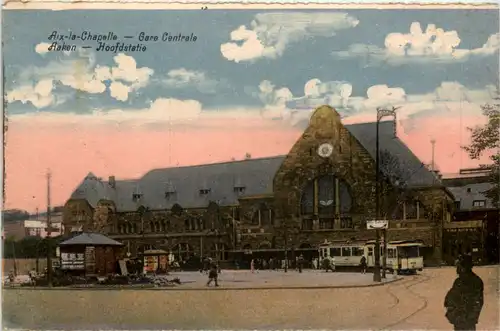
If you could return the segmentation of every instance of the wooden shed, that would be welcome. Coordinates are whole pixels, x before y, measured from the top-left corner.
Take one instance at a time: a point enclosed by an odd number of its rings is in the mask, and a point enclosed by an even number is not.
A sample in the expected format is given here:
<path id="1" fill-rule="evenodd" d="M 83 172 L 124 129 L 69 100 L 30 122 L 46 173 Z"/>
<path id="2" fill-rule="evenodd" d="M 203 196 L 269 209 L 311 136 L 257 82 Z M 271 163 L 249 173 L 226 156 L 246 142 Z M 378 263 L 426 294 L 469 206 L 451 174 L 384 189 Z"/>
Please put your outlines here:
<path id="1" fill-rule="evenodd" d="M 101 276 L 118 273 L 118 261 L 122 256 L 123 244 L 117 241 L 98 233 L 82 233 L 59 244 L 60 258 L 60 264 L 61 270 L 75 274 L 94 275 L 101 275 Z"/>

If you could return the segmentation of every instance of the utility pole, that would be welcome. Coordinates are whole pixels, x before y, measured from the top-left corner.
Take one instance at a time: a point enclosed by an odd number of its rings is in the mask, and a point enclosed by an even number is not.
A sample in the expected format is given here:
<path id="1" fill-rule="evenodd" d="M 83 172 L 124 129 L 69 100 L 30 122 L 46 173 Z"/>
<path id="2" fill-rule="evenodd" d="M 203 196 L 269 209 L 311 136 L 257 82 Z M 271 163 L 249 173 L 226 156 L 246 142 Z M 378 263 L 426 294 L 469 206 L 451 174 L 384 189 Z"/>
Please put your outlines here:
<path id="1" fill-rule="evenodd" d="M 284 243 L 285 249 L 284 253 L 285 263 L 284 268 L 284 272 L 287 272 L 288 270 L 288 226 L 285 221 L 284 234 Z"/>
<path id="2" fill-rule="evenodd" d="M 52 287 L 53 283 L 52 282 L 52 252 L 51 229 L 52 225 L 51 220 L 51 177 L 52 177 L 50 169 L 48 169 L 47 172 L 47 223 L 47 237 L 46 235 L 47 241 L 47 275 L 48 287 Z"/>
<path id="3" fill-rule="evenodd" d="M 394 120 L 394 136 L 396 137 L 397 130 L 396 127 L 396 111 L 398 108 L 393 107 L 390 109 L 377 108 L 376 135 L 376 179 L 375 188 L 376 202 L 375 211 L 377 220 L 379 220 L 380 214 L 380 153 L 379 130 L 380 121 L 387 116 L 392 116 Z M 382 229 L 383 235 L 383 251 L 382 272 L 382 276 L 380 273 L 380 232 L 377 228 L 376 232 L 375 257 L 374 281 L 380 282 L 382 278 L 386 278 L 387 250 L 387 229 Z"/>
<path id="4" fill-rule="evenodd" d="M 435 145 L 436 141 L 435 139 L 431 139 L 432 150 L 431 159 L 431 171 L 434 172 L 435 170 Z"/>

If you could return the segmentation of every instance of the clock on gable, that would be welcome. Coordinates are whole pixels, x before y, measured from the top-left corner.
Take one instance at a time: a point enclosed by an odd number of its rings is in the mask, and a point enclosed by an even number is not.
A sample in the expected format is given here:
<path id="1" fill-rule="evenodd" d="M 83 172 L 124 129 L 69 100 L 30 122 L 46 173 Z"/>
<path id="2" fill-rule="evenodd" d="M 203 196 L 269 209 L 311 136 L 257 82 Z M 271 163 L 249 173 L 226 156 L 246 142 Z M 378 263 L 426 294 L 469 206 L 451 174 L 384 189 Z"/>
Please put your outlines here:
<path id="1" fill-rule="evenodd" d="M 333 151 L 333 147 L 331 144 L 327 143 L 324 143 L 319 146 L 317 151 L 318 155 L 325 158 L 331 156 L 331 155 Z"/>

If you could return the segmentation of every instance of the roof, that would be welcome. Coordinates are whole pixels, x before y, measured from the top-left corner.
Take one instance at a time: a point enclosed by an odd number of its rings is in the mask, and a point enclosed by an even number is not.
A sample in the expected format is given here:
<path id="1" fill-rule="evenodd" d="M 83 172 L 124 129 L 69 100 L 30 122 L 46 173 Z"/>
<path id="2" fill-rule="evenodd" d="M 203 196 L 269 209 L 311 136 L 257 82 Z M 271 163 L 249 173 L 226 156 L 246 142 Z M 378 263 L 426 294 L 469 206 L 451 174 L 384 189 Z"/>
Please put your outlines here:
<path id="1" fill-rule="evenodd" d="M 263 158 L 190 166 L 156 169 L 150 171 L 141 178 L 136 180 L 116 180 L 114 189 L 108 182 L 101 180 L 90 172 L 69 199 L 86 199 L 91 206 L 95 207 L 100 199 L 114 201 L 117 211 L 135 211 L 141 206 L 154 210 L 169 209 L 176 203 L 185 208 L 205 208 L 211 200 L 222 206 L 238 205 L 238 199 L 245 196 L 266 195 L 273 193 L 273 180 L 286 156 L 276 156 Z M 430 186 L 436 184 L 436 178 L 400 139 L 394 136 L 394 125 L 392 121 L 380 122 L 379 133 L 381 150 L 386 150 L 396 158 L 407 174 L 405 181 L 408 187 L 421 187 Z M 375 157 L 376 127 L 375 123 L 344 125 L 374 159 Z M 210 189 L 209 193 L 205 195 L 200 194 L 200 189 Z M 245 192 L 241 193 L 234 189 L 238 186 L 243 186 Z M 139 193 L 142 198 L 133 200 L 134 193 Z M 167 198 L 165 192 L 176 192 Z"/>
<path id="2" fill-rule="evenodd" d="M 96 246 L 122 246 L 123 244 L 117 241 L 98 233 L 82 233 L 67 240 L 60 243 L 59 246 L 85 245 L 91 246 L 95 245 Z"/>
<path id="3" fill-rule="evenodd" d="M 485 196 L 484 192 L 489 190 L 494 186 L 490 183 L 473 183 L 475 184 L 462 185 L 464 186 L 448 187 L 448 188 L 452 193 L 455 198 L 455 201 L 460 202 L 460 209 L 477 209 L 494 208 L 492 201 Z M 474 207 L 473 202 L 479 200 L 485 200 L 485 206 L 479 207 Z"/>

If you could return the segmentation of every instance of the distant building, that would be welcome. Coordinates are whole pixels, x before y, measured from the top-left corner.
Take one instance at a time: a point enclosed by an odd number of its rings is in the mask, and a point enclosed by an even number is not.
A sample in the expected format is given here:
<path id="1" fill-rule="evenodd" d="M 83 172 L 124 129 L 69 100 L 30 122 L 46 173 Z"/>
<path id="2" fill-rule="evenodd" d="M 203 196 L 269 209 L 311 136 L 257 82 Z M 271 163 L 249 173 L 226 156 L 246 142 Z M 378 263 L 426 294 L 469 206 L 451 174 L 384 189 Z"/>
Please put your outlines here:
<path id="1" fill-rule="evenodd" d="M 255 258 L 283 257 L 286 249 L 292 256 L 299 252 L 308 260 L 318 253 L 317 246 L 327 240 L 373 240 L 375 235 L 374 230 L 367 230 L 366 221 L 375 219 L 375 151 L 376 123 L 343 125 L 338 112 L 327 106 L 322 106 L 315 111 L 306 130 L 287 155 L 211 164 L 151 170 L 138 180 L 117 180 L 112 176 L 105 182 L 89 172 L 64 206 L 64 228 L 68 232 L 75 228 L 102 233 L 124 243 L 132 256 L 151 249 L 166 250 L 183 259 L 211 256 L 223 261 L 240 261 Z M 423 251 L 427 262 L 441 262 L 442 232 L 444 222 L 450 222 L 454 198 L 436 175 L 428 169 L 396 135 L 394 122 L 380 122 L 381 173 L 380 216 L 389 220 L 388 240 L 420 239 L 425 245 Z"/>
<path id="2" fill-rule="evenodd" d="M 11 238 L 16 240 L 20 240 L 28 236 L 44 238 L 47 236 L 47 219 L 46 215 L 31 215 L 29 219 L 9 222 L 3 224 L 3 234 L 4 238 Z M 51 236 L 57 236 L 63 233 L 62 217 L 64 213 L 59 212 L 51 214 Z"/>
<path id="3" fill-rule="evenodd" d="M 462 169 L 458 174 L 449 174 L 443 175 L 443 183 L 452 193 L 454 197 L 454 212 L 451 222 L 445 225 L 444 234 L 444 255 L 447 262 L 452 263 L 460 253 L 471 252 L 474 258 L 477 262 L 490 263 L 497 263 L 499 260 L 499 210 L 494 206 L 493 202 L 486 197 L 484 192 L 492 188 L 492 184 L 488 180 L 488 169 L 479 168 L 477 169 Z"/>

